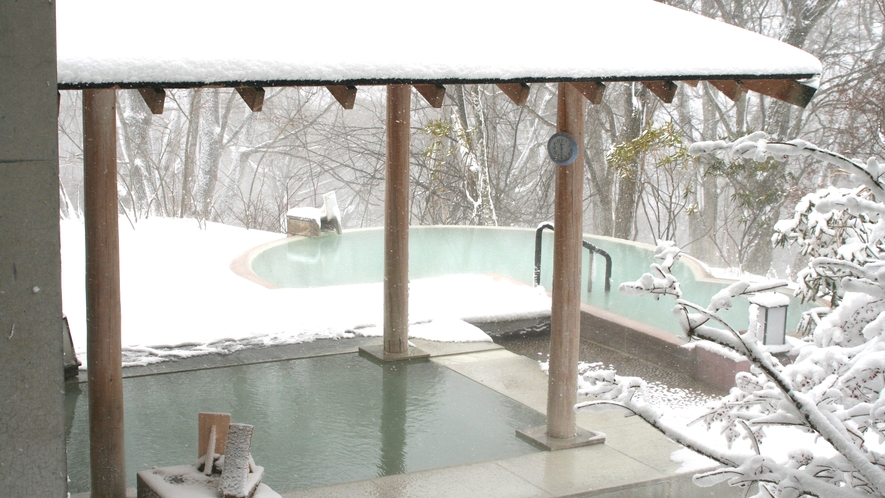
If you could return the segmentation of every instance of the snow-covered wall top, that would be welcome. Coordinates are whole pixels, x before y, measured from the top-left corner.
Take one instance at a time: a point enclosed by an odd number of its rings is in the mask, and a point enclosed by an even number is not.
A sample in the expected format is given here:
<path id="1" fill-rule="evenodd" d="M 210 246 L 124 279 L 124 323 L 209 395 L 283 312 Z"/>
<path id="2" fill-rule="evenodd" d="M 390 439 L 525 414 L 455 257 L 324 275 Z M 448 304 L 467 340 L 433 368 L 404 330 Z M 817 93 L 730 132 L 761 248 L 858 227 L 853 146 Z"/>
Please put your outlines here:
<path id="1" fill-rule="evenodd" d="M 489 0 L 449 0 L 443 3 L 406 0 L 342 0 L 338 1 L 254 0 L 247 2 L 224 0 L 154 0 L 147 2 L 108 0 L 57 0 L 58 82 L 67 89 L 86 85 L 155 83 L 167 86 L 241 82 L 308 84 L 435 81 L 444 82 L 551 81 L 574 79 L 628 80 L 633 79 L 709 79 L 719 77 L 807 77 L 821 73 L 821 64 L 814 56 L 776 40 L 649 0 L 551 0 L 535 4 L 531 11 L 512 3 Z"/>

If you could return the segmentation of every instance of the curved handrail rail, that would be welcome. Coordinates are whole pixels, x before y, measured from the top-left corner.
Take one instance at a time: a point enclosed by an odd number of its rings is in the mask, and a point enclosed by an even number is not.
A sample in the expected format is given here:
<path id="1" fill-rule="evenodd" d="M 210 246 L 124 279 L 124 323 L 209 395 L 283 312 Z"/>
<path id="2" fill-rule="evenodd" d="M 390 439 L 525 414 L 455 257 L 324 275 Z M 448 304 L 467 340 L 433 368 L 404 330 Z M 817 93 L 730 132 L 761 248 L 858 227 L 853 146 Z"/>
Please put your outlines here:
<path id="1" fill-rule="evenodd" d="M 590 260 L 590 265 L 588 269 L 588 293 L 592 290 L 593 253 L 599 254 L 605 258 L 606 264 L 605 279 L 604 283 L 605 287 L 605 292 L 610 292 L 611 286 L 612 260 L 611 256 L 605 251 L 582 239 L 582 243 L 584 248 L 588 249 Z M 554 225 L 550 222 L 543 222 L 537 226 L 535 237 L 534 286 L 540 285 L 540 278 L 541 256 L 542 247 L 541 245 L 543 230 L 548 229 L 554 232 Z"/>

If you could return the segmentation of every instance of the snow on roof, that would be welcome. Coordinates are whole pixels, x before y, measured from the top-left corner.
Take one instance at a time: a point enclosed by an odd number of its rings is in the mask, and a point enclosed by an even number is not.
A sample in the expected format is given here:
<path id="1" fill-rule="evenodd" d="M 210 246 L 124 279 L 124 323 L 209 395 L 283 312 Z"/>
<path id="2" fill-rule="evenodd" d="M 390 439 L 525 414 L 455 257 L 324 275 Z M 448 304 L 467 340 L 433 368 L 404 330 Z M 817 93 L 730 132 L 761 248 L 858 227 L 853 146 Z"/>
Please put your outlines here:
<path id="1" fill-rule="evenodd" d="M 57 0 L 58 83 L 63 89 L 97 85 L 188 87 L 206 84 L 314 85 L 348 83 L 470 82 L 667 79 L 671 80 L 726 79 L 757 77 L 808 78 L 821 73 L 821 64 L 814 56 L 782 42 L 650 0 L 553 0 L 538 4 L 531 10 L 495 0 L 450 0 L 443 3 L 402 0 L 347 0 L 335 1 L 254 0 L 246 3 L 227 0 L 154 0 L 150 2 L 121 2 L 117 0 Z"/>

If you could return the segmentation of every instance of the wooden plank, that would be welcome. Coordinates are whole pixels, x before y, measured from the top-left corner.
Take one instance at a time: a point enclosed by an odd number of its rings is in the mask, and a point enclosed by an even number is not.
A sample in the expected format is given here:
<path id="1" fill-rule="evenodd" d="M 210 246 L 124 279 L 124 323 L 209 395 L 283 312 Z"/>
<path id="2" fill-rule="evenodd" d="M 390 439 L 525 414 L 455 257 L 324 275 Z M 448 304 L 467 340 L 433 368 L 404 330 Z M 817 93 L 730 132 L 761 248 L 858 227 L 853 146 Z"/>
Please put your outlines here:
<path id="1" fill-rule="evenodd" d="M 384 270 L 384 353 L 408 353 L 408 280 L 409 190 L 410 102 L 411 90 L 408 85 L 387 85 L 387 115 L 386 119 L 387 135 L 385 187 Z"/>
<path id="2" fill-rule="evenodd" d="M 596 105 L 601 104 L 606 86 L 601 82 L 572 82 L 571 85 L 575 87 L 585 98 L 593 104 Z"/>
<path id="3" fill-rule="evenodd" d="M 444 100 L 446 90 L 443 85 L 435 84 L 415 84 L 414 87 L 433 108 L 441 108 Z"/>
<path id="4" fill-rule="evenodd" d="M 522 106 L 526 104 L 530 91 L 529 85 L 525 83 L 500 83 L 496 86 L 517 105 Z"/>
<path id="5" fill-rule="evenodd" d="M 817 90 L 816 88 L 806 85 L 794 80 L 783 79 L 777 80 L 767 79 L 769 80 L 742 80 L 744 88 L 803 108 L 807 106 Z"/>
<path id="6" fill-rule="evenodd" d="M 570 439 L 576 437 L 576 421 L 574 407 L 577 400 L 578 353 L 580 344 L 581 264 L 583 217 L 583 174 L 584 108 L 582 95 L 573 86 L 562 82 L 558 86 L 557 131 L 571 134 L 578 143 L 579 151 L 576 161 L 567 166 L 556 166 L 554 210 L 553 280 L 551 318 L 551 332 L 547 411 L 547 436 L 559 439 Z"/>
<path id="7" fill-rule="evenodd" d="M 680 82 L 685 84 L 694 88 L 696 88 L 700 82 L 699 80 L 680 80 Z"/>
<path id="8" fill-rule="evenodd" d="M 227 438 L 228 428 L 231 422 L 231 418 L 230 414 L 222 413 L 200 412 L 198 415 L 198 458 L 203 456 L 206 452 L 211 428 L 214 424 L 216 427 L 216 441 L 214 451 L 216 455 L 221 455 L 225 453 L 225 442 Z"/>
<path id="9" fill-rule="evenodd" d="M 354 106 L 357 90 L 356 86 L 346 85 L 326 85 L 327 89 L 345 110 L 351 110 Z"/>
<path id="10" fill-rule="evenodd" d="M 87 350 L 90 444 L 91 491 L 93 496 L 124 496 L 126 486 L 125 467 L 121 329 L 120 285 L 116 137 L 116 98 L 114 89 L 83 90 L 84 190 L 86 280 Z"/>
<path id="11" fill-rule="evenodd" d="M 661 100 L 665 103 L 672 103 L 678 88 L 676 84 L 673 81 L 661 80 L 659 81 L 642 81 L 642 84 Z"/>
<path id="12" fill-rule="evenodd" d="M 722 93 L 728 98 L 733 101 L 738 101 L 745 91 L 742 85 L 739 81 L 729 80 L 707 80 L 711 85 Z"/>
<path id="13" fill-rule="evenodd" d="M 219 486 L 224 498 L 246 498 L 253 495 L 259 483 L 258 481 L 248 479 L 250 464 L 251 443 L 254 427 L 249 424 L 230 424 L 225 446 L 227 450 L 225 454 L 224 465 Z"/>
<path id="14" fill-rule="evenodd" d="M 264 89 L 260 87 L 239 86 L 235 89 L 244 101 L 253 112 L 259 112 L 262 110 L 265 93 Z"/>
<path id="15" fill-rule="evenodd" d="M 138 90 L 147 105 L 153 114 L 158 115 L 163 113 L 166 94 L 164 89 L 160 88 L 139 88 Z"/>

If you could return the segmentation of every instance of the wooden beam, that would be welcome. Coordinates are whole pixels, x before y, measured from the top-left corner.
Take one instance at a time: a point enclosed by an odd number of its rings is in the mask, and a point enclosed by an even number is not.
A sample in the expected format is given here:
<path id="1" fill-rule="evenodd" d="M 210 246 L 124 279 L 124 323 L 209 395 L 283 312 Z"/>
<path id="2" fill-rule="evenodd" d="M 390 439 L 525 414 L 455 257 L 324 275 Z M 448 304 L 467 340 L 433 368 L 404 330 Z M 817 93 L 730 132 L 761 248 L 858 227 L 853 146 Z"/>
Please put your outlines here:
<path id="1" fill-rule="evenodd" d="M 700 81 L 698 80 L 680 80 L 680 82 L 692 87 L 692 88 L 696 88 L 698 85 Z"/>
<path id="2" fill-rule="evenodd" d="M 783 79 L 779 80 L 742 80 L 744 88 L 803 108 L 807 106 L 817 89 L 794 80 Z"/>
<path id="3" fill-rule="evenodd" d="M 262 110 L 265 93 L 264 88 L 258 87 L 241 86 L 236 88 L 236 90 L 244 101 L 253 112 L 259 112 Z"/>
<path id="4" fill-rule="evenodd" d="M 446 90 L 443 85 L 435 84 L 415 84 L 414 87 L 433 108 L 441 108 L 444 100 Z"/>
<path id="5" fill-rule="evenodd" d="M 326 85 L 327 89 L 345 110 L 351 110 L 354 106 L 357 90 L 356 86 L 346 85 Z"/>
<path id="6" fill-rule="evenodd" d="M 163 113 L 166 94 L 164 89 L 160 88 L 139 88 L 138 90 L 150 110 L 151 110 L 152 114 L 159 115 Z"/>
<path id="7" fill-rule="evenodd" d="M 711 85 L 722 93 L 731 100 L 736 102 L 746 92 L 740 81 L 730 80 L 707 80 Z"/>
<path id="8" fill-rule="evenodd" d="M 115 89 L 83 90 L 84 208 L 85 224 L 87 356 L 90 442 L 91 496 L 123 497 L 126 493 L 121 331 L 120 280 L 117 177 Z"/>
<path id="9" fill-rule="evenodd" d="M 583 178 L 584 106 L 582 96 L 572 84 L 560 83 L 558 87 L 557 131 L 571 134 L 578 143 L 579 151 L 577 158 L 572 164 L 565 166 L 556 166 L 554 210 L 553 279 L 551 317 L 550 359 L 548 381 L 547 422 L 547 436 L 559 439 L 568 439 L 576 437 L 576 417 L 574 408 L 577 398 L 577 373 L 580 341 L 581 299 L 581 263 L 583 216 Z"/>
<path id="10" fill-rule="evenodd" d="M 606 86 L 600 82 L 572 82 L 571 85 L 577 89 L 585 98 L 593 104 L 596 105 L 601 104 Z"/>
<path id="11" fill-rule="evenodd" d="M 525 105 L 529 96 L 530 88 L 528 84 L 524 83 L 500 83 L 496 86 L 511 99 L 516 105 L 521 106 Z"/>
<path id="12" fill-rule="evenodd" d="M 664 80 L 658 81 L 642 81 L 643 85 L 665 103 L 672 103 L 678 88 L 676 84 L 672 81 Z"/>
<path id="13" fill-rule="evenodd" d="M 409 199 L 410 119 L 410 105 L 411 90 L 409 85 L 387 85 L 387 112 L 386 121 L 387 133 L 385 191 L 384 262 L 384 354 L 397 354 L 408 353 L 408 265 Z"/>

